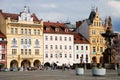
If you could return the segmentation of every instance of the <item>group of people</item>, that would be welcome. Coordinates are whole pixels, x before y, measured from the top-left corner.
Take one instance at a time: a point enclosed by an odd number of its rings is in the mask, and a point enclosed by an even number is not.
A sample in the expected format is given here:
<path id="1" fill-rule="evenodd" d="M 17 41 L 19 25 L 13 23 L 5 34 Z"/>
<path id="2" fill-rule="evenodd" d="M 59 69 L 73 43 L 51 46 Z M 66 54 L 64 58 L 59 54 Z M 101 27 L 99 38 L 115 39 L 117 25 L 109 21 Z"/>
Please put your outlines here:
<path id="1" fill-rule="evenodd" d="M 70 64 L 66 65 L 67 64 L 62 64 L 62 71 L 68 70 L 72 69 L 71 68 Z"/>

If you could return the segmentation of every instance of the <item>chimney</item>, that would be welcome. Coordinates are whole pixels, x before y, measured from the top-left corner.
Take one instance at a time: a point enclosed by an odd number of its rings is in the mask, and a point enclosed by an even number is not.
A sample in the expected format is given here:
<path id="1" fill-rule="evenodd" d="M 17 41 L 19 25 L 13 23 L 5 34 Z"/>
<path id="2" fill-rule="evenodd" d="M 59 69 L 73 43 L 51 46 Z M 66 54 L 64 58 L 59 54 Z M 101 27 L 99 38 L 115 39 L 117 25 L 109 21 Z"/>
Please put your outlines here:
<path id="1" fill-rule="evenodd" d="M 76 22 L 76 28 L 80 26 L 82 23 L 83 22 L 80 21 Z"/>
<path id="2" fill-rule="evenodd" d="M 2 9 L 0 9 L 0 13 L 2 13 Z"/>

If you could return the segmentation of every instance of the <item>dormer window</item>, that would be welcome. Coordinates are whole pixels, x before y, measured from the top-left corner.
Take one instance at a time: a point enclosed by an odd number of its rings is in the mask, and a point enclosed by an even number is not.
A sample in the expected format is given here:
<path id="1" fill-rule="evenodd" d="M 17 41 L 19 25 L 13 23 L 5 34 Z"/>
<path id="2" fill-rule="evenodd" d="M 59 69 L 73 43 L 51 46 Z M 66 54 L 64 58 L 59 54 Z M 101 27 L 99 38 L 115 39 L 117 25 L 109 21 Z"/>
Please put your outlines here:
<path id="1" fill-rule="evenodd" d="M 65 32 L 68 32 L 68 29 L 65 29 Z"/>
<path id="2" fill-rule="evenodd" d="M 55 28 L 55 31 L 58 32 L 59 30 L 59 28 Z"/>
<path id="3" fill-rule="evenodd" d="M 58 32 L 59 30 L 59 28 L 55 28 L 55 31 Z"/>
<path id="4" fill-rule="evenodd" d="M 50 31 L 50 28 L 46 28 L 46 31 Z"/>

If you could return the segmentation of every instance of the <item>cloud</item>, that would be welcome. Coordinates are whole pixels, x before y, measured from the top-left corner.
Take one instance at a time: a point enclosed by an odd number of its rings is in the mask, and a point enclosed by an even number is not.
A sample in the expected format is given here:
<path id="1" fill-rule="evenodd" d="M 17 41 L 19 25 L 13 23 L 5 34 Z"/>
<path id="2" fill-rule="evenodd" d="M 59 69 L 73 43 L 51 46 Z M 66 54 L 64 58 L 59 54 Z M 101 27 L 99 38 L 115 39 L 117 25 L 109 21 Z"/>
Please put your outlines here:
<path id="1" fill-rule="evenodd" d="M 110 7 L 111 9 L 112 7 L 112 15 L 114 15 L 116 17 L 120 17 L 119 13 L 120 15 L 120 9 L 119 11 L 120 7 L 120 1 L 118 0 L 111 0 L 113 1 L 109 1 L 108 4 Z"/>

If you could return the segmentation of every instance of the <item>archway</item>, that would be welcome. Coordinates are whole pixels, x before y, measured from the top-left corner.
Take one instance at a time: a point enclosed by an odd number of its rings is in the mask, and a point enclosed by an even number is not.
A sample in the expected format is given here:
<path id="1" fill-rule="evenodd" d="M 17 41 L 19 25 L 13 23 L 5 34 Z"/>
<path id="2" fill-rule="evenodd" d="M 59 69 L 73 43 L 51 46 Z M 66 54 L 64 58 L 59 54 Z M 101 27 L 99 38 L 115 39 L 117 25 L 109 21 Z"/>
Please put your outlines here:
<path id="1" fill-rule="evenodd" d="M 39 67 L 41 64 L 39 60 L 35 60 L 33 64 L 35 68 L 36 67 Z"/>
<path id="2" fill-rule="evenodd" d="M 24 60 L 21 62 L 21 66 L 24 67 L 31 67 L 31 64 L 29 60 Z"/>
<path id="3" fill-rule="evenodd" d="M 43 65 L 46 66 L 50 67 L 50 63 L 48 62 L 47 62 Z"/>
<path id="4" fill-rule="evenodd" d="M 18 62 L 16 60 L 12 60 L 10 63 L 10 68 L 18 68 Z"/>
<path id="5" fill-rule="evenodd" d="M 93 58 L 92 56 L 92 61 L 93 63 L 97 63 L 97 60 L 95 56 Z"/>

